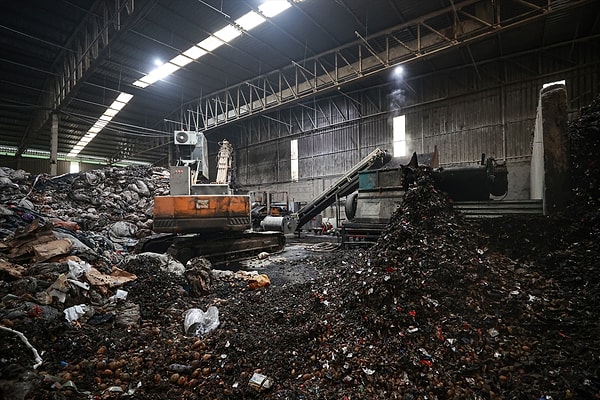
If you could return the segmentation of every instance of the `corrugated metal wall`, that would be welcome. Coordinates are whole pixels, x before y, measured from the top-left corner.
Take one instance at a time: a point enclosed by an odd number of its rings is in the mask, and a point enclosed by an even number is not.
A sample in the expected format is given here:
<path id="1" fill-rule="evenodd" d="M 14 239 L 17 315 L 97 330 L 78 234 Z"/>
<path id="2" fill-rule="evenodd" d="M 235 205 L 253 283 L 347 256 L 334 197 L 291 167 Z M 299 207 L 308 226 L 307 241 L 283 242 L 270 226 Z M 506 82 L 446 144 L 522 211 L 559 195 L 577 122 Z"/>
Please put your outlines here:
<path id="1" fill-rule="evenodd" d="M 41 174 L 48 174 L 50 170 L 50 162 L 48 159 L 27 157 L 18 158 L 9 156 L 0 156 L 0 167 L 8 167 L 14 169 L 21 169 L 34 175 Z M 65 174 L 70 172 L 70 162 L 62 160 L 57 161 L 57 175 Z M 102 168 L 104 167 L 98 164 L 80 163 L 80 171 L 89 171 Z"/>
<path id="2" fill-rule="evenodd" d="M 410 79 L 405 87 L 396 83 L 355 93 L 347 93 L 319 101 L 308 102 L 249 120 L 208 133 L 213 175 L 216 164 L 215 158 L 219 140 L 228 139 L 234 144 L 236 182 L 251 190 L 274 188 L 289 191 L 299 201 L 310 200 L 377 147 L 392 150 L 392 116 L 406 114 L 407 152 L 430 153 L 437 144 L 443 166 L 478 162 L 482 154 L 507 160 L 510 167 L 524 170 L 510 175 L 509 183 L 516 186 L 515 196 L 522 196 L 528 183 L 526 169 L 531 152 L 531 140 L 539 92 L 544 83 L 566 79 L 570 117 L 575 116 L 580 108 L 589 104 L 600 91 L 600 47 L 581 42 L 568 45 L 521 56 L 462 66 Z M 49 172 L 49 160 L 22 158 L 18 167 L 34 173 Z M 299 159 L 299 183 L 291 182 L 290 141 L 298 139 Z M 16 158 L 0 157 L 0 165 L 17 168 Z M 59 174 L 69 172 L 68 162 L 60 161 L 58 167 Z M 81 164 L 81 170 L 96 169 L 97 165 Z"/>
<path id="3" fill-rule="evenodd" d="M 305 200 L 313 199 L 316 190 L 345 172 L 377 146 L 392 151 L 392 116 L 399 114 L 406 114 L 407 154 L 431 152 L 437 144 L 440 154 L 440 160 L 443 165 L 458 165 L 478 162 L 483 155 L 507 160 L 510 168 L 526 169 L 531 153 L 531 140 L 540 88 L 544 83 L 565 79 L 569 98 L 569 110 L 572 117 L 580 108 L 589 104 L 600 91 L 600 48 L 583 44 L 547 50 L 513 59 L 485 62 L 412 79 L 405 89 L 388 86 L 302 105 L 251 121 L 243 128 L 237 145 L 239 182 L 249 187 L 274 187 L 296 193 Z M 291 139 L 298 139 L 299 159 L 299 183 L 290 183 L 289 147 Z M 513 197 L 522 198 L 528 184 L 525 171 L 517 171 L 512 175 Z M 400 104 L 400 111 L 392 108 Z M 316 180 L 321 183 L 305 184 Z"/>

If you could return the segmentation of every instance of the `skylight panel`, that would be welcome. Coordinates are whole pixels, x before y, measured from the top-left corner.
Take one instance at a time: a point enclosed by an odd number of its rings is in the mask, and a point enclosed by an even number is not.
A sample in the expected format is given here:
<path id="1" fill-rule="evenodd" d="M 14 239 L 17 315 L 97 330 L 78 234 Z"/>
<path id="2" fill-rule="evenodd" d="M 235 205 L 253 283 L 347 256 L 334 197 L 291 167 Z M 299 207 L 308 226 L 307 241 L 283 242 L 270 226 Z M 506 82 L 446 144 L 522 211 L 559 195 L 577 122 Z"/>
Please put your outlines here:
<path id="1" fill-rule="evenodd" d="M 195 60 L 208 53 L 207 52 L 207 51 L 203 49 L 196 46 L 193 46 L 187 50 L 183 53 L 181 53 L 185 56 Z"/>
<path id="2" fill-rule="evenodd" d="M 205 55 L 210 52 L 242 35 L 242 30 L 248 31 L 265 22 L 267 18 L 272 18 L 291 7 L 291 1 L 298 3 L 304 0 L 267 0 L 258 7 L 260 13 L 251 11 L 234 21 L 235 25 L 227 25 L 214 33 L 210 36 L 173 58 L 168 62 L 160 66 L 141 78 L 132 83 L 133 85 L 141 88 L 145 88 L 164 78 L 172 73 Z"/>
<path id="3" fill-rule="evenodd" d="M 213 36 L 210 36 L 205 39 L 197 44 L 197 46 L 198 46 L 205 50 L 209 52 L 214 50 L 220 46 L 224 44 L 224 42 Z"/>
<path id="4" fill-rule="evenodd" d="M 190 63 L 194 60 L 186 56 L 182 54 L 183 55 L 179 55 L 172 59 L 170 62 L 176 65 L 181 68 Z"/>
<path id="5" fill-rule="evenodd" d="M 288 1 L 282 0 L 269 0 L 259 5 L 259 9 L 263 15 L 269 18 L 272 18 L 289 8 L 292 5 Z"/>
<path id="6" fill-rule="evenodd" d="M 242 34 L 242 32 L 232 25 L 228 25 L 213 34 L 215 35 L 214 36 L 220 39 L 224 42 L 226 43 L 231 41 Z"/>
<path id="7" fill-rule="evenodd" d="M 119 110 L 108 108 L 103 114 L 103 115 L 110 116 L 111 118 L 117 115 L 119 111 Z"/>
<path id="8" fill-rule="evenodd" d="M 235 19 L 235 23 L 245 30 L 248 31 L 261 24 L 267 20 L 264 17 L 253 11 L 251 11 L 236 20 Z"/>

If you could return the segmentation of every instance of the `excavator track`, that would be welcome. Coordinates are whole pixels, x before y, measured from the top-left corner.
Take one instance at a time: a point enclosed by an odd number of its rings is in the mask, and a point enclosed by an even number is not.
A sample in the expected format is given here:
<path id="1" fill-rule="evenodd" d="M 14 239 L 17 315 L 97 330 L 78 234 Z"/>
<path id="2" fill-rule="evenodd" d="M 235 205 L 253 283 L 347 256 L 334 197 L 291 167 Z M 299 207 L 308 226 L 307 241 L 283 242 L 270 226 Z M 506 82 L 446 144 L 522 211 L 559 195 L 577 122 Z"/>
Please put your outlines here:
<path id="1" fill-rule="evenodd" d="M 275 253 L 281 251 L 285 246 L 285 235 L 281 232 L 270 231 L 262 232 L 247 232 L 240 233 L 217 233 L 177 235 L 173 234 L 161 234 L 150 236 L 141 240 L 135 248 L 136 253 L 146 252 L 165 253 L 170 255 L 184 264 L 192 258 L 201 256 L 209 260 L 213 266 L 233 263 L 257 256 L 261 252 Z"/>

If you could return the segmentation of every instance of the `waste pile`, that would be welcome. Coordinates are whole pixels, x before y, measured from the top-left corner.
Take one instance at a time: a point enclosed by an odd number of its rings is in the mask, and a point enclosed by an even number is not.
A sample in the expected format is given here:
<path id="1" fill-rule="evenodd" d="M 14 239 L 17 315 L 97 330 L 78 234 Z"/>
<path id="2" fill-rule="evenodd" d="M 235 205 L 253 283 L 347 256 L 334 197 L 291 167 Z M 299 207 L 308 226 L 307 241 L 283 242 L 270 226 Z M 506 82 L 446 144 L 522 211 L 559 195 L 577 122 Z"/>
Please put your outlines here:
<path id="1" fill-rule="evenodd" d="M 573 164 L 572 175 L 574 199 L 574 214 L 579 210 L 586 209 L 597 211 L 600 206 L 600 164 L 598 161 L 598 155 L 600 151 L 600 97 L 597 97 L 590 105 L 582 109 L 578 118 L 572 121 L 569 125 L 569 135 L 571 146 L 571 160 Z"/>
<path id="2" fill-rule="evenodd" d="M 183 265 L 162 254 L 128 254 L 129 241 L 137 238 L 123 229 L 111 235 L 110 227 L 121 221 L 131 222 L 141 231 L 151 226 L 146 207 L 152 199 L 141 195 L 131 210 L 128 201 L 105 200 L 96 205 L 85 200 L 92 186 L 71 196 L 69 182 L 88 182 L 84 176 L 70 177 L 62 183 L 31 184 L 37 178 L 5 169 L 1 177 L 0 242 L 0 397 L 19 399 L 128 399 L 449 399 L 600 399 L 600 329 L 598 256 L 598 207 L 554 217 L 497 218 L 483 221 L 467 220 L 455 213 L 448 198 L 434 188 L 427 168 L 417 170 L 417 178 L 376 245 L 366 250 L 319 252 L 291 264 L 283 258 L 274 264 L 270 282 L 268 272 L 218 271 L 200 257 Z M 592 203 L 597 185 L 589 183 L 596 165 L 581 157 L 573 167 L 576 197 Z M 598 111 L 597 101 L 572 124 L 576 129 L 579 151 L 587 151 L 584 141 L 598 141 L 597 123 L 589 116 Z M 119 178 L 104 187 L 107 193 L 137 192 L 130 186 L 136 173 L 109 169 L 104 176 Z M 154 172 L 137 173 L 153 195 L 167 186 Z M 273 278 L 287 269 L 314 271 L 309 279 L 279 281 Z M 25 193 L 30 204 L 19 203 Z"/>

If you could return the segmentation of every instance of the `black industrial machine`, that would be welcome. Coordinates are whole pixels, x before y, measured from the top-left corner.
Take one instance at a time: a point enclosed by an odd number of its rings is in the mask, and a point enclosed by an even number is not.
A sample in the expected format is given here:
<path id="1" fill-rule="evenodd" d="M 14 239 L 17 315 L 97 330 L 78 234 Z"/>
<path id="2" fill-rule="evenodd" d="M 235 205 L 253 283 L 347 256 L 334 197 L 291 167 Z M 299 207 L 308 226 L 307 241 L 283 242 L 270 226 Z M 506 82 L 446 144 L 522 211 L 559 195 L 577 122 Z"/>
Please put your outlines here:
<path id="1" fill-rule="evenodd" d="M 453 201 L 485 201 L 490 199 L 490 195 L 497 196 L 504 196 L 508 190 L 508 173 L 505 161 L 492 158 L 486 158 L 483 153 L 480 164 L 471 166 L 440 168 L 434 169 L 432 174 L 436 188 L 446 192 Z"/>
<path id="2" fill-rule="evenodd" d="M 361 246 L 369 246 L 375 243 L 396 209 L 400 204 L 405 192 L 414 180 L 414 170 L 420 166 L 431 168 L 435 187 L 440 190 L 446 192 L 453 201 L 484 201 L 490 199 L 490 195 L 503 196 L 508 192 L 508 173 L 505 162 L 482 156 L 481 163 L 476 165 L 457 167 L 439 167 L 437 147 L 433 153 L 421 155 L 414 153 L 408 164 L 404 158 L 393 159 L 379 169 L 359 172 L 358 191 L 347 196 L 345 208 L 347 220 L 342 224 L 342 247 Z"/>

